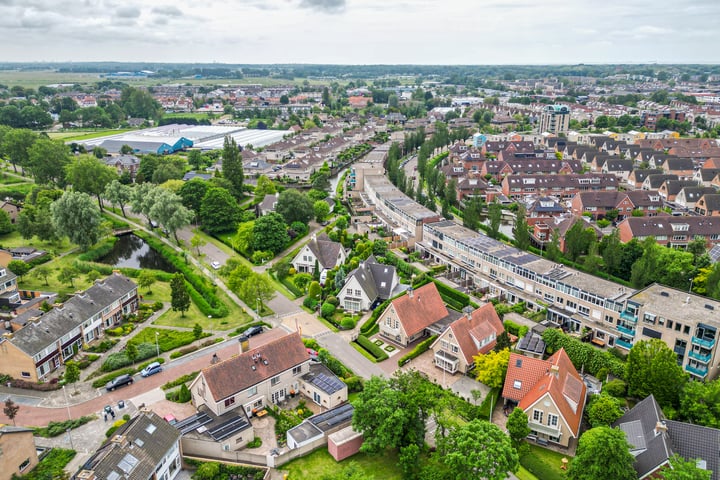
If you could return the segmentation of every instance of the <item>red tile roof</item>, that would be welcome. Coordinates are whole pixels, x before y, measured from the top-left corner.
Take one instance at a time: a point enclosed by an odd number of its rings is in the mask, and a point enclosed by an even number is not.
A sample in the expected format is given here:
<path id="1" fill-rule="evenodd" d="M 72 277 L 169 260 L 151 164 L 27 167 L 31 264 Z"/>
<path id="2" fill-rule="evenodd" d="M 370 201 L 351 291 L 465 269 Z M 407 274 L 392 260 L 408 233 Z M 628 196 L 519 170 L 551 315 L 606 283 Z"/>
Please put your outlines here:
<path id="1" fill-rule="evenodd" d="M 586 395 L 586 386 L 564 350 L 560 350 L 546 360 L 542 360 L 525 357 L 512 352 L 503 392 L 503 397 L 517 401 L 519 408 L 526 410 L 548 393 L 575 436 L 578 436 Z M 521 389 L 515 388 L 515 381 L 521 381 Z"/>
<path id="2" fill-rule="evenodd" d="M 448 312 L 434 282 L 431 282 L 415 290 L 392 301 L 392 305 L 407 336 L 412 336 L 448 315 Z"/>
<path id="3" fill-rule="evenodd" d="M 234 357 L 203 369 L 201 373 L 214 400 L 219 401 L 269 379 L 296 366 L 309 361 L 307 350 L 298 333 L 292 333 Z"/>
<path id="4" fill-rule="evenodd" d="M 492 304 L 487 304 L 471 312 L 470 317 L 464 315 L 450 325 L 450 327 L 459 345 L 461 352 L 469 365 L 473 362 L 473 356 L 487 353 L 496 345 L 496 341 L 493 340 L 481 348 L 478 348 L 482 340 L 486 339 L 494 333 L 496 337 L 505 329 Z"/>

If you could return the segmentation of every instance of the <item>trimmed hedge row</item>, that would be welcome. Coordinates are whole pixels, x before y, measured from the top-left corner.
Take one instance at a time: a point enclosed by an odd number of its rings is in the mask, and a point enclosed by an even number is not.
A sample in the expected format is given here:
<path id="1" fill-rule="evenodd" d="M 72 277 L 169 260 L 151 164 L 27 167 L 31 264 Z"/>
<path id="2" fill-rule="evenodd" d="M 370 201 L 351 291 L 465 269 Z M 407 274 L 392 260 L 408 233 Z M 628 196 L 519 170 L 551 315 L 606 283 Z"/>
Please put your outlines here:
<path id="1" fill-rule="evenodd" d="M 458 291 L 436 280 L 433 280 L 443 300 L 456 310 L 461 310 L 471 303 L 468 295 Z M 457 305 L 461 308 L 456 308 Z"/>
<path id="2" fill-rule="evenodd" d="M 507 332 L 520 338 L 524 337 L 529 331 L 529 327 L 523 325 L 521 326 L 514 322 L 509 320 L 504 320 L 503 324 Z"/>
<path id="3" fill-rule="evenodd" d="M 52 420 L 46 427 L 38 427 L 33 429 L 33 435 L 38 436 L 49 438 L 55 437 L 65 433 L 69 429 L 75 429 L 97 418 L 94 414 L 87 416 L 81 416 L 80 418 L 57 422 Z"/>
<path id="4" fill-rule="evenodd" d="M 501 389 L 497 388 L 492 388 L 489 393 L 480 405 L 478 414 L 480 418 L 486 419 L 490 418 L 491 411 L 498 405 L 499 398 L 501 393 Z"/>
<path id="5" fill-rule="evenodd" d="M 98 388 L 103 387 L 109 382 L 120 376 L 125 374 L 132 375 L 136 373 L 136 369 L 131 367 L 119 370 L 103 376 L 93 381 L 92 386 L 94 388 Z"/>
<path id="6" fill-rule="evenodd" d="M 625 363 L 608 352 L 597 349 L 589 344 L 565 334 L 561 330 L 553 328 L 548 328 L 543 332 L 542 337 L 546 344 L 549 353 L 553 353 L 559 350 L 560 348 L 564 348 L 568 356 L 578 370 L 583 369 L 592 375 L 603 379 L 605 375 L 598 375 L 598 372 L 602 371 L 611 373 L 616 377 L 624 379 L 626 375 L 626 367 Z"/>
<path id="7" fill-rule="evenodd" d="M 363 335 L 359 335 L 357 339 L 356 338 L 356 343 L 373 356 L 377 361 L 381 361 L 385 360 L 389 358 L 386 352 L 381 348 L 367 338 Z"/>
<path id="8" fill-rule="evenodd" d="M 438 335 L 433 335 L 427 339 L 417 344 L 415 348 L 407 354 L 402 357 L 398 360 L 398 366 L 402 367 L 404 365 L 413 359 L 424 353 L 429 349 L 433 342 L 437 339 Z"/>
<path id="9" fill-rule="evenodd" d="M 180 272 L 185 276 L 186 284 L 193 288 L 188 288 L 188 293 L 203 314 L 211 316 L 215 318 L 221 318 L 227 316 L 229 312 L 227 306 L 216 296 L 214 287 L 209 286 L 205 278 L 196 273 L 192 266 L 186 263 L 184 259 L 180 258 L 175 250 L 153 237 L 141 231 L 135 233 L 145 241 L 152 248 L 167 260 Z"/>

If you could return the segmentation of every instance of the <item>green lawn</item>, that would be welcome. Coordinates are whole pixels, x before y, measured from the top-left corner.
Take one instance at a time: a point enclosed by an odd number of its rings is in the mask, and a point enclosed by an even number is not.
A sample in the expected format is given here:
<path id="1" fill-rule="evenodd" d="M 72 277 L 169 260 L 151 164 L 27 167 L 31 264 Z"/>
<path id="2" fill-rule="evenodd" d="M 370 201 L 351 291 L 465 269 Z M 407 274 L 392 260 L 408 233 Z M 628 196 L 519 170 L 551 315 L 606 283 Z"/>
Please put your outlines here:
<path id="1" fill-rule="evenodd" d="M 519 470 L 515 473 L 516 477 L 520 480 L 539 480 L 536 476 L 531 473 L 526 469 L 524 467 L 520 466 Z"/>
<path id="2" fill-rule="evenodd" d="M 9 185 L 5 185 L 0 188 L 0 196 L 5 197 L 7 192 L 20 192 L 24 194 L 24 195 L 28 195 L 34 186 L 34 183 L 26 182 L 21 182 L 19 183 L 14 183 Z"/>
<path id="3" fill-rule="evenodd" d="M 138 344 L 143 343 L 148 343 L 153 344 L 157 341 L 160 351 L 165 352 L 190 344 L 196 340 L 192 331 L 184 330 L 157 329 L 150 327 L 146 327 L 133 337 L 133 342 Z M 210 334 L 203 332 L 204 337 Z"/>
<path id="4" fill-rule="evenodd" d="M 530 452 L 520 457 L 520 464 L 530 473 L 539 479 L 544 480 L 561 480 L 566 478 L 565 473 L 561 468 L 563 458 L 572 459 L 571 456 L 562 454 L 533 444 L 529 444 Z"/>
<path id="5" fill-rule="evenodd" d="M 326 448 L 322 448 L 306 456 L 295 460 L 279 468 L 290 472 L 287 480 L 298 480 L 316 478 L 320 478 L 325 475 L 335 474 L 351 462 L 357 465 L 366 477 L 387 480 L 400 480 L 402 476 L 401 471 L 397 466 L 398 462 L 397 453 L 390 451 L 380 455 L 371 456 L 363 453 L 359 453 L 340 462 L 336 462 L 328 452 Z"/>
<path id="6" fill-rule="evenodd" d="M 86 140 L 106 136 L 119 134 L 134 130 L 134 129 L 124 128 L 126 129 L 115 129 L 85 130 L 75 130 L 56 132 L 49 132 L 48 135 L 54 139 L 61 139 L 64 141 L 69 141 Z"/>

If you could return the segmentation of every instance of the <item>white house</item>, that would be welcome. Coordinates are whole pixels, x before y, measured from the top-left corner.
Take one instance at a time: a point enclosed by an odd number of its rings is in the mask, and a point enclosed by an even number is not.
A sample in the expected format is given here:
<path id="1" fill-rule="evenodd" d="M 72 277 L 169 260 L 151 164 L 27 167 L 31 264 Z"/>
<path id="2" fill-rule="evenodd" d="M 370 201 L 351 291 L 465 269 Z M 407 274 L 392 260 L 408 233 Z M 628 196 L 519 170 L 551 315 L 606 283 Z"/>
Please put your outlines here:
<path id="1" fill-rule="evenodd" d="M 315 274 L 316 261 L 320 272 L 320 283 L 324 284 L 327 276 L 327 272 L 336 266 L 343 264 L 346 260 L 346 252 L 340 243 L 330 240 L 328 236 L 324 233 L 317 237 L 314 235 L 308 243 L 302 247 L 300 251 L 293 260 L 292 264 L 296 271 L 300 273 L 308 273 Z"/>
<path id="2" fill-rule="evenodd" d="M 368 310 L 378 301 L 384 301 L 401 292 L 401 288 L 395 267 L 378 263 L 373 255 L 363 262 L 347 276 L 344 285 L 338 295 L 339 303 L 345 310 L 355 312 L 363 310 Z"/>

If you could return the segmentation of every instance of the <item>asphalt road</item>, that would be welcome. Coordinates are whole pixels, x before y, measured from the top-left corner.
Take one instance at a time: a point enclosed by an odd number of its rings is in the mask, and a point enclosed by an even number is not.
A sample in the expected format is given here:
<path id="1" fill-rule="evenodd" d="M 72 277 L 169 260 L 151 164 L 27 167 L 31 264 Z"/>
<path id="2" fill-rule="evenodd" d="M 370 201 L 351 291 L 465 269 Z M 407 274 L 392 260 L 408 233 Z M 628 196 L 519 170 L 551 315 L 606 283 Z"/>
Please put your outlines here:
<path id="1" fill-rule="evenodd" d="M 325 332 L 315 336 L 315 338 L 320 345 L 328 350 L 331 354 L 337 358 L 357 375 L 365 379 L 369 379 L 372 375 L 379 376 L 384 376 L 384 371 L 378 366 L 370 361 L 357 351 L 340 335 L 329 330 Z"/>

